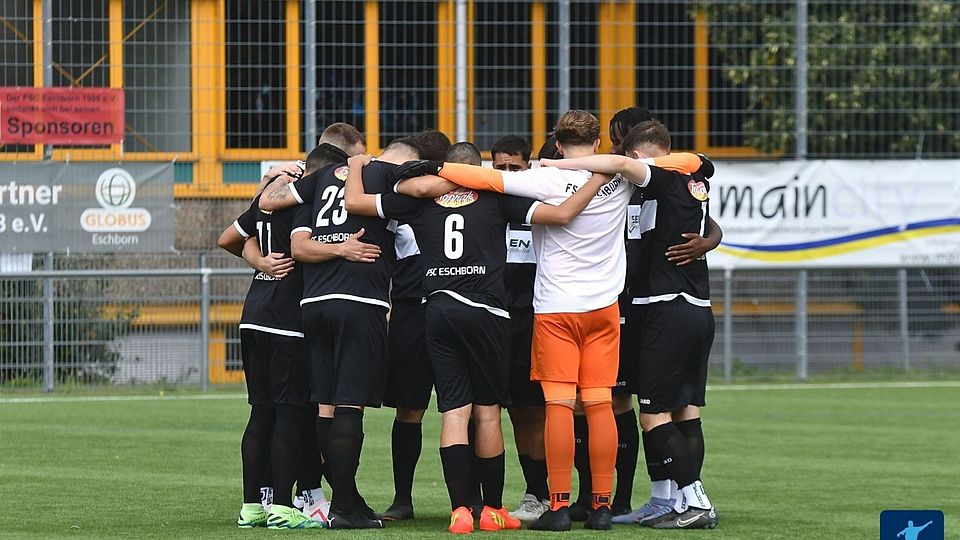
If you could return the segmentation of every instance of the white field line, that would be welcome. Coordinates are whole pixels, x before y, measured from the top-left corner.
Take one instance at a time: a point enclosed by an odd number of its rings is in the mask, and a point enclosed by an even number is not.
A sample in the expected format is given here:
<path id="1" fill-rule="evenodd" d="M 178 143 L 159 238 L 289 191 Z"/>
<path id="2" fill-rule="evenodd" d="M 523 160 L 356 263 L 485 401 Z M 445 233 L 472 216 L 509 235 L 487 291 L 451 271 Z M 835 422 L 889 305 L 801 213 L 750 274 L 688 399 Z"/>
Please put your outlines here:
<path id="1" fill-rule="evenodd" d="M 714 391 L 758 391 L 785 390 L 864 389 L 898 389 L 921 388 L 960 388 L 960 381 L 915 381 L 917 382 L 811 383 L 729 385 L 710 385 L 707 390 Z M 137 396 L 49 396 L 0 398 L 0 404 L 33 403 L 109 402 L 150 401 L 217 400 L 243 399 L 247 394 L 204 394 L 163 396 L 159 395 Z"/>

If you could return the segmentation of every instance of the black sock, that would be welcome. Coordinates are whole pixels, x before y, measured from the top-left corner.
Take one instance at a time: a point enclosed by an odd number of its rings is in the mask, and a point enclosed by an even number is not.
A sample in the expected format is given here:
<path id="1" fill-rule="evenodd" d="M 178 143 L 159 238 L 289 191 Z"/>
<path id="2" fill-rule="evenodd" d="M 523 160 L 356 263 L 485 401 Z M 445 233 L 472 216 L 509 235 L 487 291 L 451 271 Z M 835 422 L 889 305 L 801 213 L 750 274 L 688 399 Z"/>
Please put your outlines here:
<path id="1" fill-rule="evenodd" d="M 662 459 L 654 444 L 650 438 L 649 432 L 642 432 L 643 448 L 647 472 L 651 482 L 665 480 L 669 480 L 670 476 L 666 469 L 661 463 Z"/>
<path id="2" fill-rule="evenodd" d="M 615 416 L 618 433 L 618 450 L 616 460 L 616 487 L 613 500 L 613 506 L 624 508 L 630 508 L 632 495 L 634 477 L 636 472 L 639 448 L 639 429 L 636 415 L 633 408 Z"/>
<path id="3" fill-rule="evenodd" d="M 321 457 L 317 437 L 317 408 L 315 404 L 310 404 L 309 408 L 301 410 L 301 455 L 299 459 L 300 465 L 297 487 L 297 492 L 309 491 L 320 487 L 321 471 Z"/>
<path id="4" fill-rule="evenodd" d="M 303 425 L 301 409 L 288 405 L 276 405 L 276 420 L 272 439 L 271 454 L 271 460 L 273 473 L 274 503 L 283 506 L 292 507 L 292 491 L 298 472 L 302 446 L 301 431 Z"/>
<path id="5" fill-rule="evenodd" d="M 336 407 L 333 422 L 330 429 L 326 455 L 332 475 L 332 483 L 333 491 L 332 506 L 342 512 L 352 512 L 355 508 L 356 496 L 356 473 L 359 463 L 363 440 L 363 411 L 357 408 L 347 407 Z"/>
<path id="6" fill-rule="evenodd" d="M 700 477 L 705 454 L 702 427 L 700 418 L 696 418 L 676 423 L 675 425 L 687 442 L 688 447 L 695 469 L 698 478 Z"/>
<path id="7" fill-rule="evenodd" d="M 250 416 L 241 441 L 241 453 L 243 484 L 243 503 L 260 503 L 260 487 L 268 485 L 266 476 L 270 468 L 270 448 L 275 419 L 275 412 L 271 406 L 256 405 L 251 407 Z"/>
<path id="8" fill-rule="evenodd" d="M 547 484 L 547 471 L 545 459 L 537 460 L 527 455 L 520 455 L 519 460 L 526 483 L 525 493 L 536 496 L 540 500 L 549 500 L 549 492 Z"/>
<path id="9" fill-rule="evenodd" d="M 492 508 L 498 509 L 503 507 L 502 497 L 504 486 L 504 471 L 505 467 L 504 454 L 502 452 L 499 456 L 484 458 L 476 457 L 477 466 L 482 485 L 482 490 L 483 504 Z"/>
<path id="10" fill-rule="evenodd" d="M 333 421 L 333 417 L 324 417 L 318 416 L 316 419 L 316 430 L 317 448 L 319 452 L 320 461 L 319 470 L 322 478 L 326 478 L 328 484 L 332 487 L 332 477 L 329 465 L 326 461 L 326 456 L 329 439 L 329 434 Z"/>
<path id="11" fill-rule="evenodd" d="M 649 441 L 656 447 L 661 459 L 661 464 L 681 489 L 699 479 L 685 439 L 673 423 L 666 423 L 649 431 Z"/>
<path id="12" fill-rule="evenodd" d="M 418 423 L 408 423 L 395 420 L 393 424 L 391 446 L 395 492 L 394 503 L 412 503 L 412 487 L 415 469 L 421 453 L 422 443 L 422 425 Z"/>
<path id="13" fill-rule="evenodd" d="M 469 508 L 473 495 L 470 475 L 471 465 L 473 458 L 469 445 L 454 445 L 449 447 L 440 448 L 440 454 L 444 477 L 451 503 L 451 510 L 464 506 Z"/>
<path id="14" fill-rule="evenodd" d="M 592 500 L 592 480 L 590 466 L 588 430 L 586 417 L 583 415 L 574 415 L 575 448 L 574 465 L 578 474 L 578 496 L 577 501 L 589 505 Z"/>
<path id="15" fill-rule="evenodd" d="M 476 444 L 476 424 L 472 417 L 468 423 L 468 443 L 470 454 L 470 473 L 469 477 L 470 497 L 467 506 L 471 508 L 478 507 L 483 505 L 482 499 L 480 475 L 479 473 L 477 459 L 475 452 Z"/>

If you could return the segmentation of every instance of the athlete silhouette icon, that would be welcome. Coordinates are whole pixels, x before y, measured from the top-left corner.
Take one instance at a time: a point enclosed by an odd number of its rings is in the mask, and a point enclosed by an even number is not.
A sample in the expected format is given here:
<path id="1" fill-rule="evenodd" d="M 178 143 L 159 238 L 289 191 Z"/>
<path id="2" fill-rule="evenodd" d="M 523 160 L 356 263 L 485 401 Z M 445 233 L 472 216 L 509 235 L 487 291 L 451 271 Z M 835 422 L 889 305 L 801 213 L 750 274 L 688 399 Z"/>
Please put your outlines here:
<path id="1" fill-rule="evenodd" d="M 912 519 L 907 522 L 907 527 L 900 531 L 897 535 L 897 537 L 903 536 L 905 540 L 918 540 L 919 535 L 925 528 L 933 523 L 931 520 L 924 525 L 919 527 L 914 526 Z"/>

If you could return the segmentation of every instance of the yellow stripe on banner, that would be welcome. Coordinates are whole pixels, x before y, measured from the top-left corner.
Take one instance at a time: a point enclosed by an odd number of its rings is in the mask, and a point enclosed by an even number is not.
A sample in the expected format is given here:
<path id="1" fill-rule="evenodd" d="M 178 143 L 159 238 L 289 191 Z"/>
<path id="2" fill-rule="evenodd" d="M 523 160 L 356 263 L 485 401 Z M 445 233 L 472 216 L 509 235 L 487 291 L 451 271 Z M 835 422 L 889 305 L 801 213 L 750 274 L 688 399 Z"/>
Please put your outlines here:
<path id="1" fill-rule="evenodd" d="M 718 252 L 738 258 L 769 262 L 800 262 L 847 254 L 855 252 L 913 239 L 943 234 L 960 233 L 960 226 L 954 225 L 944 226 L 898 232 L 878 237 L 853 241 L 831 246 L 795 250 L 784 252 L 775 252 L 757 251 L 726 247 L 722 245 L 717 248 Z"/>
<path id="2" fill-rule="evenodd" d="M 367 0 L 365 6 L 365 64 L 364 68 L 365 86 L 365 128 L 367 143 L 367 152 L 372 153 L 379 153 L 381 149 L 379 117 L 380 112 L 379 55 L 379 21 L 378 2 L 374 0 Z"/>

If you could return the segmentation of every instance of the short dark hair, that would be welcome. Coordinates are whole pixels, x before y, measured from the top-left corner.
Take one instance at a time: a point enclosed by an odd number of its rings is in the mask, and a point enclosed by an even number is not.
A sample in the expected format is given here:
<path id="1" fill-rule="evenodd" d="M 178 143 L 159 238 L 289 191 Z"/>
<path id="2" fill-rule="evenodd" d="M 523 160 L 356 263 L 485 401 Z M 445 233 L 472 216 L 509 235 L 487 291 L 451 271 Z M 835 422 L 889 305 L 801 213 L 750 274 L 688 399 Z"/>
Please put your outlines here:
<path id="1" fill-rule="evenodd" d="M 598 119 L 592 114 L 583 110 L 570 110 L 562 115 L 557 122 L 555 130 L 557 141 L 562 145 L 587 145 L 592 144 L 599 139 L 600 128 Z"/>
<path id="2" fill-rule="evenodd" d="M 401 137 L 393 140 L 388 144 L 384 150 L 385 152 L 393 148 L 404 146 L 419 157 L 423 157 L 420 147 L 414 137 L 406 136 L 408 137 Z"/>
<path id="3" fill-rule="evenodd" d="M 421 158 L 436 161 L 442 161 L 447 152 L 451 146 L 451 141 L 444 133 L 431 129 L 420 132 L 412 137 L 417 143 Z"/>
<path id="4" fill-rule="evenodd" d="M 468 142 L 457 142 L 451 146 L 444 157 L 444 161 L 480 166 L 482 163 L 482 159 L 480 151 L 478 147 L 472 143 Z"/>
<path id="5" fill-rule="evenodd" d="M 319 140 L 319 144 L 328 143 L 345 151 L 358 143 L 362 143 L 366 147 L 366 140 L 363 134 L 350 124 L 340 122 L 329 125 L 322 133 Z"/>
<path id="6" fill-rule="evenodd" d="M 530 161 L 531 145 L 526 139 L 516 135 L 507 135 L 495 141 L 491 149 L 491 158 L 499 153 L 510 155 L 517 155 L 521 157 L 523 161 Z"/>
<path id="7" fill-rule="evenodd" d="M 656 120 L 650 120 L 641 123 L 631 129 L 624 139 L 622 147 L 626 151 L 636 150 L 641 146 L 645 144 L 652 144 L 668 152 L 671 150 L 671 139 L 670 134 L 666 127 L 660 122 Z"/>
<path id="8" fill-rule="evenodd" d="M 541 147 L 537 155 L 537 159 L 556 159 L 560 157 L 557 145 L 557 140 L 555 135 L 551 134 Z"/>
<path id="9" fill-rule="evenodd" d="M 609 127 L 609 132 L 612 141 L 615 132 L 620 138 L 621 146 L 626 136 L 632 128 L 646 121 L 657 120 L 653 113 L 644 107 L 638 106 L 634 106 L 619 110 L 611 119 Z"/>
<path id="10" fill-rule="evenodd" d="M 308 175 L 326 166 L 338 163 L 344 163 L 349 157 L 347 153 L 342 149 L 329 143 L 321 143 L 309 153 L 306 159 L 305 164 L 304 176 Z"/>

